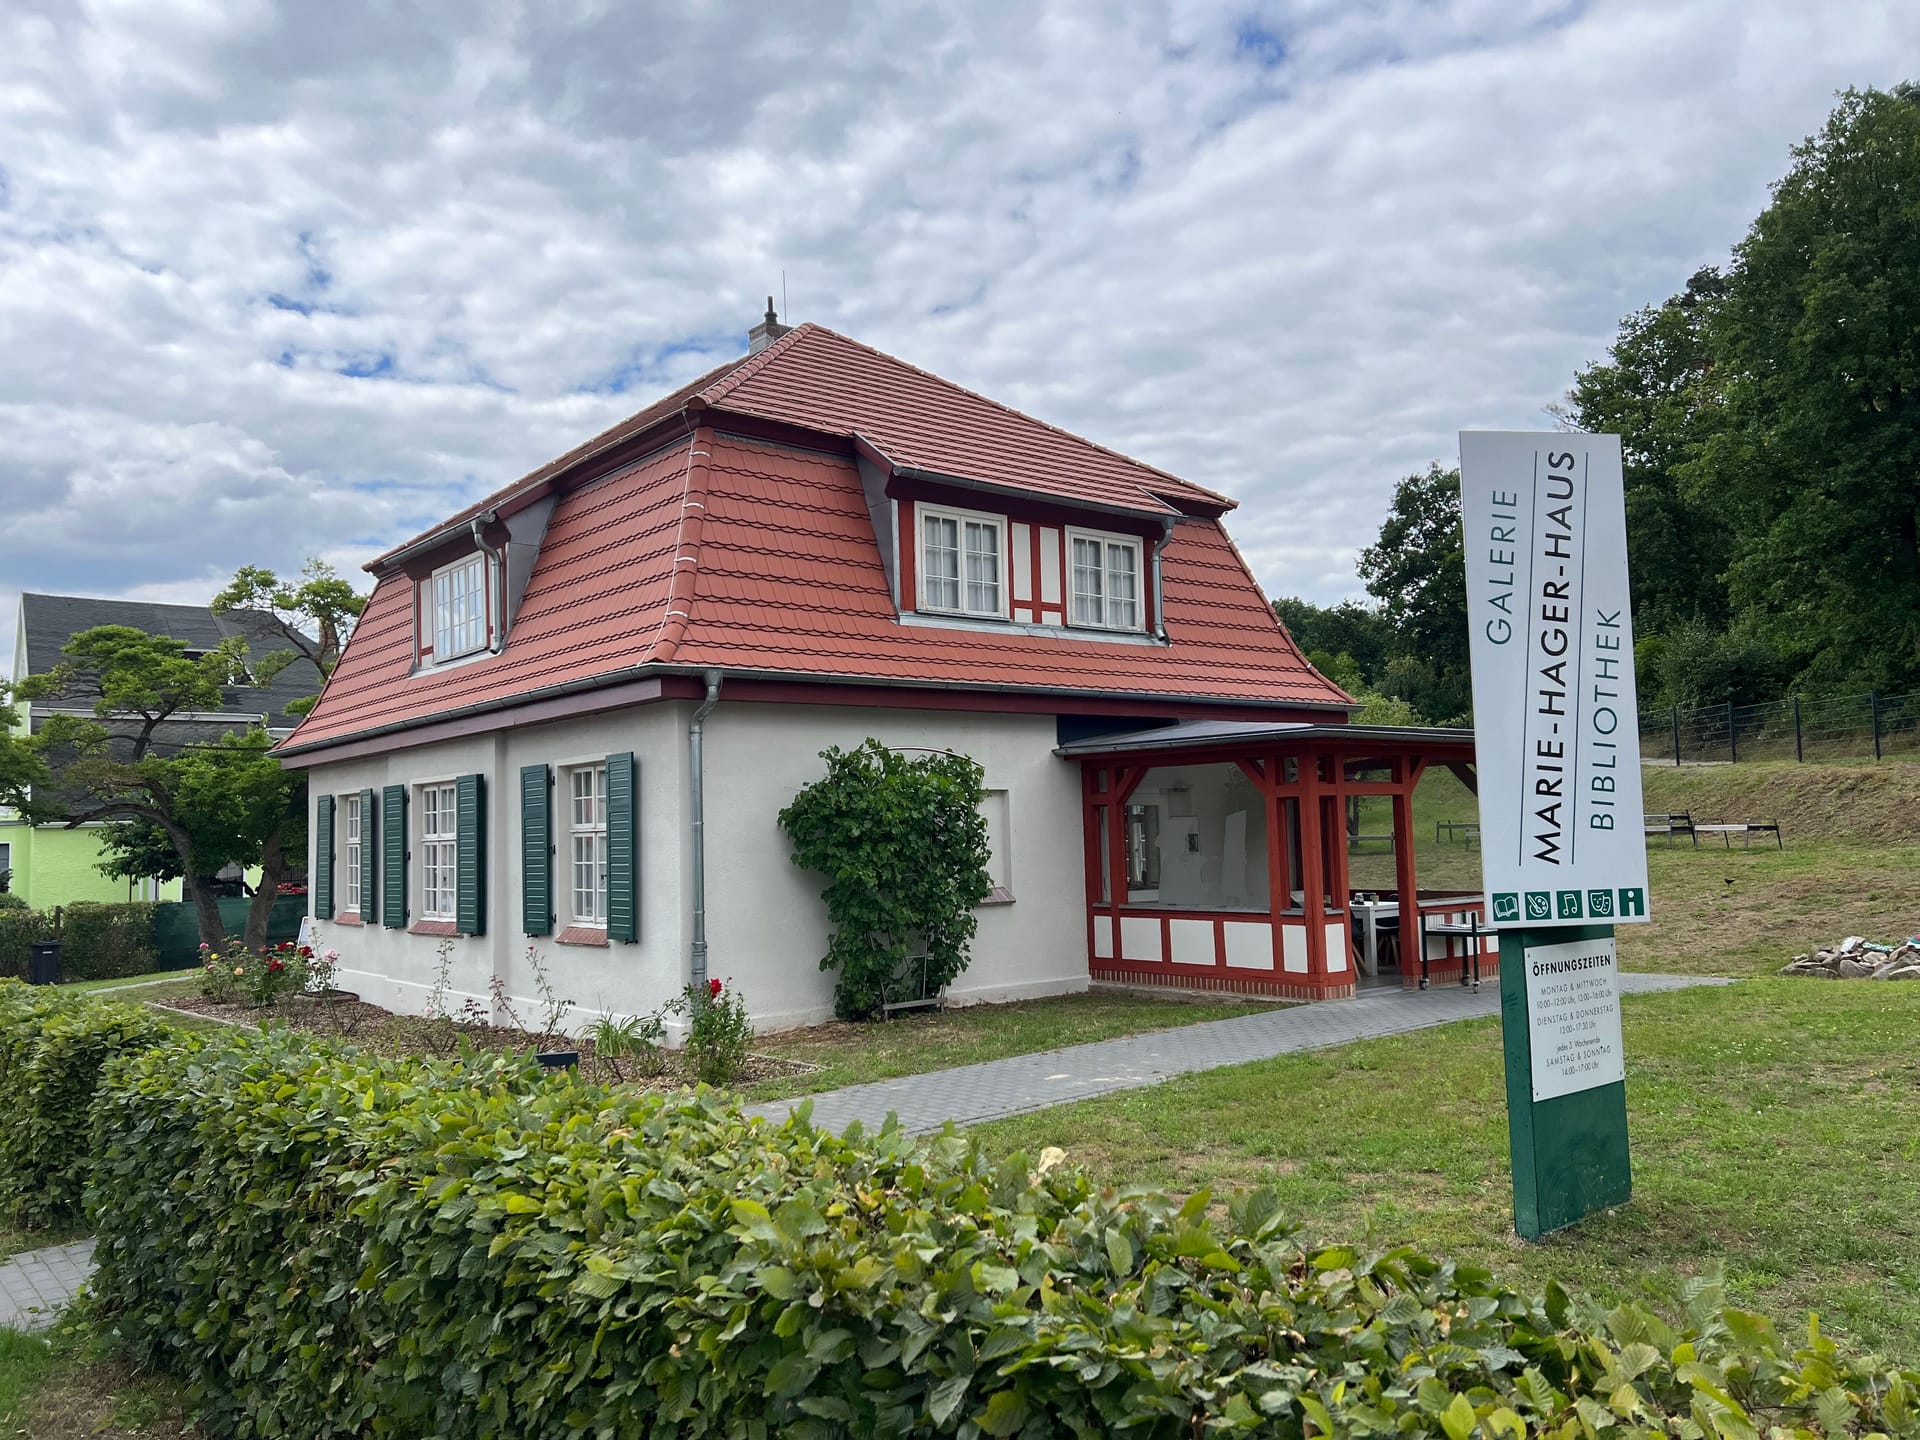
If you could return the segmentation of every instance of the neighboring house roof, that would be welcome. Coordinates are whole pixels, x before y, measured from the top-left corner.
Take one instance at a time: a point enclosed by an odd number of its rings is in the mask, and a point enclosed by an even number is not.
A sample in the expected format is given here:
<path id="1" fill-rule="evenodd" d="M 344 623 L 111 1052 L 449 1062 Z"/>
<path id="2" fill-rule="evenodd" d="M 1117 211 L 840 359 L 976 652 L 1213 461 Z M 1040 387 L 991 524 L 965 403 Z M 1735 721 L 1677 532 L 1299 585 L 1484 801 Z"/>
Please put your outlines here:
<path id="1" fill-rule="evenodd" d="M 414 674 L 414 581 L 395 566 L 376 561 L 377 586 L 319 703 L 283 749 L 291 753 L 428 721 L 646 675 L 718 668 L 765 677 L 1269 706 L 1345 707 L 1350 699 L 1305 662 L 1218 521 L 1229 500 L 1008 409 L 817 326 L 800 326 L 760 353 L 716 371 L 386 556 L 418 550 L 531 489 L 561 491 L 502 652 Z M 897 614 L 855 452 L 878 452 L 904 472 L 965 480 L 1046 501 L 1092 505 L 1171 527 L 1163 558 L 1163 621 L 1170 644 L 1131 644 L 1078 635 L 902 623 Z M 640 458 L 569 490 L 567 471 L 628 444 Z M 757 421 L 818 437 L 818 450 L 742 433 Z M 659 447 L 642 454 L 649 431 L 658 431 Z"/>
<path id="2" fill-rule="evenodd" d="M 289 648 L 268 617 L 260 612 L 236 611 L 217 617 L 205 606 L 28 593 L 21 596 L 21 634 L 25 653 L 16 663 L 22 674 L 43 674 L 69 659 L 62 649 L 75 634 L 100 626 L 117 625 L 179 640 L 191 650 L 211 650 L 230 637 L 245 638 L 254 656 Z M 227 686 L 219 714 L 237 717 L 265 715 L 268 728 L 285 728 L 292 723 L 285 706 L 315 694 L 321 686 L 317 669 L 307 660 L 299 657 L 265 687 Z M 91 707 L 98 697 L 98 690 L 80 675 L 71 693 L 57 700 L 35 702 L 35 710 Z"/>

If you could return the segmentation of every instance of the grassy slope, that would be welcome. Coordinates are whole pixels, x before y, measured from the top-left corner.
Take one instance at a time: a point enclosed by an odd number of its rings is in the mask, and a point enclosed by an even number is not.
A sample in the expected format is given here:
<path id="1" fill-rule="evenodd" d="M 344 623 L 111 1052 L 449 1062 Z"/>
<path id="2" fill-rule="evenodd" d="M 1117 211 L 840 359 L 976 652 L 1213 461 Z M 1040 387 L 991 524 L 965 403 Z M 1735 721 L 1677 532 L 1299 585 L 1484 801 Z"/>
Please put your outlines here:
<path id="1" fill-rule="evenodd" d="M 1499 1026 L 1481 1021 L 1187 1077 L 1157 1087 L 985 1126 L 975 1132 L 996 1153 L 1058 1145 L 1107 1180 L 1188 1189 L 1270 1184 L 1316 1235 L 1354 1235 L 1371 1223 L 1388 1237 L 1479 1261 L 1512 1278 L 1540 1282 L 1552 1274 L 1601 1295 L 1670 1294 L 1681 1277 L 1724 1261 L 1737 1299 L 1784 1318 L 1817 1308 L 1824 1324 L 1910 1360 L 1920 1359 L 1920 1068 L 1911 1037 L 1920 1029 L 1920 987 L 1763 980 L 1727 988 L 1628 998 L 1626 1024 L 1636 1201 L 1537 1248 L 1513 1239 Z"/>
<path id="2" fill-rule="evenodd" d="M 1228 1017 L 1267 1007 L 1256 1002 L 1164 999 L 1124 993 L 1094 993 L 999 1005 L 985 1005 L 907 1016 L 881 1024 L 831 1024 L 765 1037 L 754 1044 L 757 1051 L 823 1066 L 818 1073 L 751 1087 L 743 1097 L 749 1100 L 767 1100 L 1127 1035 Z"/>

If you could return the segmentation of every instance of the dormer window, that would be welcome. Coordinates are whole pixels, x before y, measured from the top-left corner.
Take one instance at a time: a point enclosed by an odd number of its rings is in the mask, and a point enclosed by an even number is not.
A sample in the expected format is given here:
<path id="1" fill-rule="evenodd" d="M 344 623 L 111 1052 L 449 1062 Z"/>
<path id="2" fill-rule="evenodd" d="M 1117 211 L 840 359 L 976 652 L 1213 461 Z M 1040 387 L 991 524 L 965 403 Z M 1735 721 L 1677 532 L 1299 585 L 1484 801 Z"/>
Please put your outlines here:
<path id="1" fill-rule="evenodd" d="M 988 618 L 1007 618 L 1004 575 L 1006 520 L 1002 517 L 921 506 L 920 607 L 925 610 Z"/>
<path id="2" fill-rule="evenodd" d="M 465 555 L 450 564 L 443 564 L 420 583 L 420 663 L 437 665 L 487 648 L 493 609 L 488 592 L 488 560 L 485 555 Z"/>
<path id="3" fill-rule="evenodd" d="M 1133 538 L 1068 531 L 1071 567 L 1069 620 L 1071 625 L 1137 632 L 1143 628 L 1141 592 L 1142 542 Z"/>

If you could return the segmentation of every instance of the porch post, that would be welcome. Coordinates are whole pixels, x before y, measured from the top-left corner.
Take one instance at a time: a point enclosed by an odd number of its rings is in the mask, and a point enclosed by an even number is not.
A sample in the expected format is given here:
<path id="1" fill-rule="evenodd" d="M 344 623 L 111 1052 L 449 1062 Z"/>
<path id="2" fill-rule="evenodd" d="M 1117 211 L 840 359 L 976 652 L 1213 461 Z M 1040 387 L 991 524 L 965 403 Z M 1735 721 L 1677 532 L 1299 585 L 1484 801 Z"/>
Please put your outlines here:
<path id="1" fill-rule="evenodd" d="M 1277 980 L 1285 982 L 1284 913 L 1288 906 L 1289 874 L 1283 798 L 1281 794 L 1283 762 L 1276 752 L 1264 758 L 1265 780 L 1262 789 L 1265 796 L 1269 877 L 1269 895 L 1268 914 L 1270 922 L 1273 972 Z"/>
<path id="2" fill-rule="evenodd" d="M 1327 966 L 1325 896 L 1328 888 L 1321 839 L 1320 806 L 1322 787 L 1319 777 L 1320 755 L 1309 750 L 1299 758 L 1300 787 L 1299 802 L 1301 858 L 1308 966 L 1308 983 L 1324 987 L 1328 977 Z"/>
<path id="3" fill-rule="evenodd" d="M 1422 769 L 1411 756 L 1402 756 L 1394 762 L 1400 783 L 1392 798 L 1396 875 L 1399 904 L 1400 965 L 1402 981 L 1418 970 L 1420 939 L 1416 864 L 1412 815 L 1412 793 Z"/>

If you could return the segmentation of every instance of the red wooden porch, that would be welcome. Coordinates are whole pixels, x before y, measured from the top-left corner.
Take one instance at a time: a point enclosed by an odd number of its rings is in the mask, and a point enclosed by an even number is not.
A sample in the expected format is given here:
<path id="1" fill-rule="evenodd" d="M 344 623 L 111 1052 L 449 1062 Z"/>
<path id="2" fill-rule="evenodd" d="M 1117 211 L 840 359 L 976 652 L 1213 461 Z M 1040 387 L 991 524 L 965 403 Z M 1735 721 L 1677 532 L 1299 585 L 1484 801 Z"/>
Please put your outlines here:
<path id="1" fill-rule="evenodd" d="M 1452 933 L 1484 925 L 1481 893 L 1418 888 L 1413 817 L 1413 792 L 1430 764 L 1451 767 L 1472 789 L 1472 737 L 1469 731 L 1432 728 L 1205 721 L 1091 738 L 1059 747 L 1082 765 L 1089 969 L 1094 980 L 1314 999 L 1349 998 L 1365 983 L 1457 984 L 1471 974 L 1470 951 L 1479 951 L 1481 977 L 1498 974 L 1493 937 Z M 1389 799 L 1394 886 L 1355 893 L 1349 879 L 1348 803 L 1357 796 Z"/>

